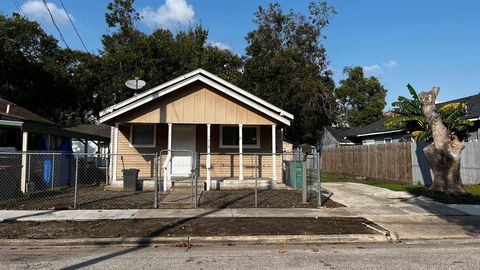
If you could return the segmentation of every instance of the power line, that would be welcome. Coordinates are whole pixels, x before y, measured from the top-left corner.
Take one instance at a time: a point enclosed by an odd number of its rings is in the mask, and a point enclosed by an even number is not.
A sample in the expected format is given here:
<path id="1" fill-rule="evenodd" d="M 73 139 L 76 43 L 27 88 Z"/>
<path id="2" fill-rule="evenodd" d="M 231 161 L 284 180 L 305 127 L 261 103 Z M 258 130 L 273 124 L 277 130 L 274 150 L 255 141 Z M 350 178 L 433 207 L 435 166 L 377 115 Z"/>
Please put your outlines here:
<path id="1" fill-rule="evenodd" d="M 53 16 L 45 0 L 43 0 L 44 5 L 48 12 L 53 23 L 55 27 L 59 33 L 60 37 L 65 44 L 68 49 L 70 50 L 70 48 L 67 43 L 63 35 L 55 21 Z"/>
<path id="2" fill-rule="evenodd" d="M 64 5 L 63 0 L 60 0 L 62 6 L 69 20 L 75 31 L 77 36 L 81 42 L 86 52 L 88 53 L 88 50 L 83 40 L 80 35 L 69 14 Z"/>
<path id="3" fill-rule="evenodd" d="M 23 11 L 20 6 L 16 0 L 12 0 L 14 4 L 18 10 L 21 16 L 25 18 L 25 16 L 23 12 Z"/>

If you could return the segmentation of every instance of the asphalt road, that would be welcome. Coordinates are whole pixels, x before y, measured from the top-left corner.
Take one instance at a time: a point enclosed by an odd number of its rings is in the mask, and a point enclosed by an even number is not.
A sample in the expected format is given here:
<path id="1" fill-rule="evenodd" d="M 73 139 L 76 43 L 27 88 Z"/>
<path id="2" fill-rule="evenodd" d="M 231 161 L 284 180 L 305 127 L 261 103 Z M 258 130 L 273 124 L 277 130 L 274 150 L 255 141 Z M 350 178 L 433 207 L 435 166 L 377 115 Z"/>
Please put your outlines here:
<path id="1" fill-rule="evenodd" d="M 77 247 L 65 248 L 20 248 L 4 247 L 0 248 L 0 269 L 77 269 L 81 268 L 92 269 L 250 269 L 402 269 L 480 269 L 480 241 L 472 242 L 466 243 L 453 242 L 413 244 L 374 244 L 324 245 L 318 246 L 312 245 L 282 246 L 278 245 L 266 246 L 232 246 L 224 245 L 191 247 L 193 248 L 166 246 L 135 248 L 127 247 L 81 248 Z"/>

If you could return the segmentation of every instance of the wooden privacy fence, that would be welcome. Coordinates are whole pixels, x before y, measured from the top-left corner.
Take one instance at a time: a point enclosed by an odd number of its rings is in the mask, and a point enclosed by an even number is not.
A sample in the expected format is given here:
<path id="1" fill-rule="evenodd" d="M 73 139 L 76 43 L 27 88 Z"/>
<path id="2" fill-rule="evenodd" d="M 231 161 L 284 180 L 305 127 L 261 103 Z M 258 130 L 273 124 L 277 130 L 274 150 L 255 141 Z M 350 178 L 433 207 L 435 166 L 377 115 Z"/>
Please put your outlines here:
<path id="1" fill-rule="evenodd" d="M 338 173 L 375 178 L 398 182 L 412 183 L 412 165 L 411 142 L 405 143 L 383 144 L 350 146 L 335 146 L 322 149 L 322 171 L 333 173 Z"/>

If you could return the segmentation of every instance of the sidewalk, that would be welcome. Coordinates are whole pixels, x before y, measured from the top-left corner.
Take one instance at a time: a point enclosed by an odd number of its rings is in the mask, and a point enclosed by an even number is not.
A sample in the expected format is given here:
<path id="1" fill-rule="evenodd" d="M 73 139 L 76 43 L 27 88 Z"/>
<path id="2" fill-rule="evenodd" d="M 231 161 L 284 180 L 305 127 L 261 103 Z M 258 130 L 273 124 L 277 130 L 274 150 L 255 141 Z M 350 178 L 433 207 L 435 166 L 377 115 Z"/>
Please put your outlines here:
<path id="1" fill-rule="evenodd" d="M 401 239 L 419 240 L 424 239 L 469 238 L 476 238 L 480 237 L 480 205 L 448 205 L 436 202 L 426 197 L 415 197 L 407 192 L 399 192 L 363 184 L 355 183 L 324 183 L 323 187 L 334 193 L 333 199 L 347 206 L 343 210 L 353 216 L 361 216 L 389 230 L 392 235 L 397 235 Z"/>
<path id="2" fill-rule="evenodd" d="M 173 218 L 183 219 L 190 218 L 224 217 L 226 218 L 239 217 L 361 217 L 365 218 L 381 226 L 389 231 L 393 238 L 404 240 L 473 238 L 480 238 L 480 205 L 447 205 L 422 197 L 415 197 L 405 192 L 398 192 L 367 185 L 355 183 L 326 183 L 322 185 L 334 193 L 332 199 L 345 205 L 347 207 L 314 209 L 308 208 L 293 208 L 207 209 L 140 209 L 118 210 L 45 210 L 41 211 L 19 210 L 8 210 L 0 211 L 0 222 L 27 221 L 78 221 L 134 219 Z"/>

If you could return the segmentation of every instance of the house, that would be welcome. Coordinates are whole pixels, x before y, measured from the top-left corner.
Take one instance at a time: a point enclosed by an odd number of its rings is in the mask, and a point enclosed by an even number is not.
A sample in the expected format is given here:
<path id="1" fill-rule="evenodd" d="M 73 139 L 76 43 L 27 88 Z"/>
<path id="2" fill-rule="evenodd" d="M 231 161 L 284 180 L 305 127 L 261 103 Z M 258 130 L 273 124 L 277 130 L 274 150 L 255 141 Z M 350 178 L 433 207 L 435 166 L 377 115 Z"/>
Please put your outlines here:
<path id="1" fill-rule="evenodd" d="M 347 139 L 355 144 L 382 144 L 404 142 L 411 141 L 412 139 L 407 129 L 390 129 L 384 126 L 384 122 L 389 118 L 385 116 L 378 120 L 368 125 L 351 129 L 351 134 L 347 136 Z"/>
<path id="2" fill-rule="evenodd" d="M 384 126 L 384 121 L 389 118 L 385 116 L 380 119 L 368 125 L 356 128 L 352 128 L 349 135 L 345 137 L 350 141 L 356 144 L 381 144 L 390 143 L 411 141 L 412 139 L 409 133 L 406 129 L 390 129 Z M 444 102 L 436 104 L 438 107 L 444 105 L 442 104 L 461 102 L 466 103 L 467 107 L 467 114 L 462 118 L 471 120 L 475 124 L 469 128 L 469 132 L 468 141 L 480 141 L 480 93 L 478 94 Z"/>
<path id="3" fill-rule="evenodd" d="M 104 137 L 70 130 L 63 128 L 57 124 L 10 101 L 0 98 L 0 151 L 2 154 L 2 162 L 8 162 L 16 164 L 0 164 L 4 166 L 10 166 L 14 165 L 20 168 L 20 183 L 14 183 L 24 194 L 27 190 L 27 179 L 31 177 L 27 173 L 28 166 L 33 164 L 46 161 L 40 159 L 38 154 L 34 159 L 27 158 L 28 153 L 63 152 L 72 153 L 72 138 L 77 138 L 83 140 L 101 141 L 107 143 L 109 139 Z M 24 153 L 19 160 L 8 158 L 13 156 L 15 152 L 20 152 Z"/>
<path id="4" fill-rule="evenodd" d="M 319 140 L 317 144 L 317 148 L 319 149 L 326 146 L 341 145 L 353 145 L 354 143 L 347 138 L 353 134 L 354 134 L 354 129 L 345 127 L 324 127 Z"/>
<path id="5" fill-rule="evenodd" d="M 111 146 L 113 155 L 111 175 L 112 185 L 119 184 L 123 180 L 122 169 L 132 167 L 140 169 L 139 177 L 152 180 L 156 176 L 152 155 L 159 153 L 161 157 L 161 171 L 164 189 L 168 189 L 176 179 L 191 176 L 195 161 L 200 163 L 199 179 L 204 181 L 207 190 L 227 183 L 233 183 L 257 177 L 269 182 L 271 185 L 282 184 L 282 129 L 289 126 L 294 117 L 289 113 L 214 75 L 202 69 L 198 69 L 143 92 L 108 108 L 100 113 L 100 122 L 111 126 L 112 139 Z M 198 161 L 194 158 L 198 152 Z M 260 152 L 259 156 L 252 155 Z"/>
<path id="6" fill-rule="evenodd" d="M 79 139 L 76 138 L 72 139 L 72 151 L 75 153 L 100 154 L 108 154 L 109 152 L 110 131 L 111 127 L 107 125 L 103 124 L 82 124 L 66 128 L 67 130 L 103 137 L 105 141 L 98 141 Z"/>

